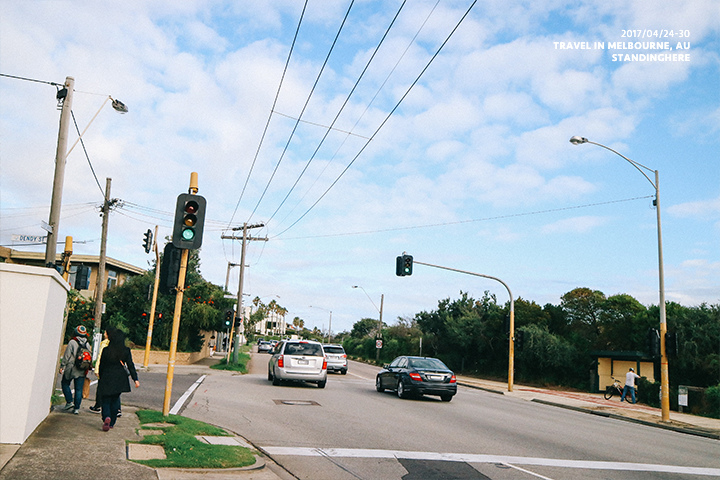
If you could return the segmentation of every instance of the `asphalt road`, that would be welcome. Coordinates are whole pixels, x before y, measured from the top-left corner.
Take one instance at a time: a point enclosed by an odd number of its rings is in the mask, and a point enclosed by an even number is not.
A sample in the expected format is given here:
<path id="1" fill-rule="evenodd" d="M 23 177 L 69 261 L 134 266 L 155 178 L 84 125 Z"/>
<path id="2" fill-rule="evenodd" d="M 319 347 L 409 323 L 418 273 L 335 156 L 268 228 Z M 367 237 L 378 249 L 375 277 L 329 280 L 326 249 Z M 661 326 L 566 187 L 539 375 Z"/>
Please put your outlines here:
<path id="1" fill-rule="evenodd" d="M 306 384 L 274 386 L 267 379 L 267 354 L 255 354 L 249 375 L 241 375 L 219 372 L 208 375 L 179 413 L 186 416 L 225 427 L 243 436 L 298 478 L 311 480 L 376 479 L 553 479 L 680 479 L 710 478 L 702 468 L 720 469 L 720 442 L 572 411 L 462 387 L 451 402 L 441 402 L 436 396 L 402 401 L 393 392 L 377 393 L 374 386 L 375 367 L 352 362 L 348 375 L 331 374 L 325 389 Z M 182 394 L 176 380 L 173 395 Z"/>

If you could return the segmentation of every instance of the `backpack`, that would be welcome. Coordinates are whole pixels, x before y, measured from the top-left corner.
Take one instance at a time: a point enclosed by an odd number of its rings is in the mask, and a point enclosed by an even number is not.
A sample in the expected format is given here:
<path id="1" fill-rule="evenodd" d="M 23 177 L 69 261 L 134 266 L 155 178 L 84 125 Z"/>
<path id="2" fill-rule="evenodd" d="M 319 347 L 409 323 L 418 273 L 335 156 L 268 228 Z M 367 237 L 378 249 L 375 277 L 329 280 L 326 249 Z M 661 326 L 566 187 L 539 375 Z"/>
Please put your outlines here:
<path id="1" fill-rule="evenodd" d="M 76 339 L 75 339 L 78 344 L 78 349 L 76 353 L 75 362 L 75 367 L 80 370 L 87 370 L 91 368 L 92 364 L 92 355 L 88 347 L 86 341 L 83 345 Z"/>

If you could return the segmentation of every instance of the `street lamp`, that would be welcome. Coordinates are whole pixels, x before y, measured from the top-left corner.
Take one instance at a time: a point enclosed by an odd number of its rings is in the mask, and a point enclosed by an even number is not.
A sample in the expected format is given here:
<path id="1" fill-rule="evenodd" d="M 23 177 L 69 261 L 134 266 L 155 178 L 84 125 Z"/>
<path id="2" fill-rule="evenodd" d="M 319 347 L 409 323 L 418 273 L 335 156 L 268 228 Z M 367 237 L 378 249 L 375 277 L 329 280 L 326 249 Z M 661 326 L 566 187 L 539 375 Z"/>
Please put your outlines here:
<path id="1" fill-rule="evenodd" d="M 74 77 L 66 77 L 65 85 L 56 94 L 57 100 L 62 103 L 55 162 L 51 203 L 48 225 L 48 232 L 45 256 L 45 266 L 54 267 L 56 260 L 56 246 L 59 235 L 59 224 L 66 162 L 67 158 L 109 99 L 112 100 L 112 108 L 121 113 L 127 113 L 128 109 L 123 103 L 109 96 L 107 98 L 98 111 L 93 117 L 70 149 L 67 149 L 68 132 L 72 107 L 74 88 Z M 107 215 L 106 209 L 107 205 L 107 200 L 103 208 L 105 215 Z"/>
<path id="2" fill-rule="evenodd" d="M 378 329 L 376 339 L 376 362 L 380 361 L 379 360 L 380 348 L 377 342 L 380 338 L 382 330 L 382 318 L 383 312 L 384 294 L 381 294 L 381 300 L 379 310 L 378 308 L 362 286 L 358 286 L 356 285 L 351 288 L 360 288 L 371 302 L 375 308 L 379 313 L 379 318 Z"/>
<path id="3" fill-rule="evenodd" d="M 331 334 L 332 316 L 332 311 L 321 307 L 315 306 L 310 305 L 309 308 L 315 308 L 320 309 L 324 311 L 329 312 L 329 317 L 328 338 L 328 343 L 331 343 L 332 333 Z"/>
<path id="4" fill-rule="evenodd" d="M 616 151 L 602 144 L 590 141 L 586 137 L 574 136 L 568 141 L 574 145 L 578 145 L 587 143 L 599 146 L 616 154 L 621 157 L 632 165 L 645 177 L 655 190 L 655 196 L 654 205 L 656 209 L 658 247 L 659 296 L 660 336 L 661 372 L 661 399 L 662 421 L 665 422 L 669 421 L 669 390 L 668 359 L 666 353 L 666 346 L 665 335 L 667 331 L 663 257 L 660 202 L 659 197 L 659 174 L 658 170 L 654 170 L 628 158 Z M 654 173 L 654 183 L 644 170 Z"/>

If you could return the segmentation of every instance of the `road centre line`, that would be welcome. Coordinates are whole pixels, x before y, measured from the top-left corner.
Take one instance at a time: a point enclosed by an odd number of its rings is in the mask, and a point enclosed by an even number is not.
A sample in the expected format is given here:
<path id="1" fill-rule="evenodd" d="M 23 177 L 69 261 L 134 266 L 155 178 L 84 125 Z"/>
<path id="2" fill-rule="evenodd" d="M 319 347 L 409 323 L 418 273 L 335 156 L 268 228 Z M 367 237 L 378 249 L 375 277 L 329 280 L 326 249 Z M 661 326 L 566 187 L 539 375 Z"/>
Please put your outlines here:
<path id="1" fill-rule="evenodd" d="M 698 467 L 620 462 L 551 459 L 543 458 L 477 454 L 455 453 L 421 452 L 371 449 L 353 449 L 331 448 L 324 449 L 305 447 L 262 446 L 261 449 L 269 455 L 306 456 L 389 459 L 398 458 L 418 460 L 443 461 L 453 461 L 471 463 L 496 463 L 516 465 L 541 466 L 597 470 L 638 471 L 669 473 L 706 476 L 720 476 L 720 468 Z"/>
<path id="2" fill-rule="evenodd" d="M 203 382 L 207 375 L 202 375 L 194 384 L 190 386 L 186 392 L 181 396 L 169 412 L 169 414 L 176 415 L 190 396 L 199 386 Z"/>

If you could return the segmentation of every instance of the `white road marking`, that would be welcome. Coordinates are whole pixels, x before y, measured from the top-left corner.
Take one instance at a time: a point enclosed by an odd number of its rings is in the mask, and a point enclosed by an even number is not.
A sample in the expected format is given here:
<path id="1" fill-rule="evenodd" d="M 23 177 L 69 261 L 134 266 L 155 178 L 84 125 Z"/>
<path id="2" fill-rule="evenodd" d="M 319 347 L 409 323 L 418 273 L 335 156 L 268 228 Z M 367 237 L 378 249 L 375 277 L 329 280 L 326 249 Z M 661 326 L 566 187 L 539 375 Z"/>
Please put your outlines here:
<path id="1" fill-rule="evenodd" d="M 400 451 L 394 450 L 329 448 L 325 449 L 301 447 L 264 446 L 260 449 L 271 455 L 304 456 L 389 459 L 396 458 L 437 461 L 453 461 L 471 463 L 517 464 L 521 465 L 600 470 L 635 471 L 656 472 L 708 476 L 720 476 L 720 468 L 696 467 L 637 463 L 555 459 L 479 454 Z"/>
<path id="2" fill-rule="evenodd" d="M 207 375 L 202 375 L 194 384 L 189 387 L 187 391 L 183 394 L 169 412 L 169 414 L 176 415 L 190 396 L 199 386 L 203 382 Z"/>

